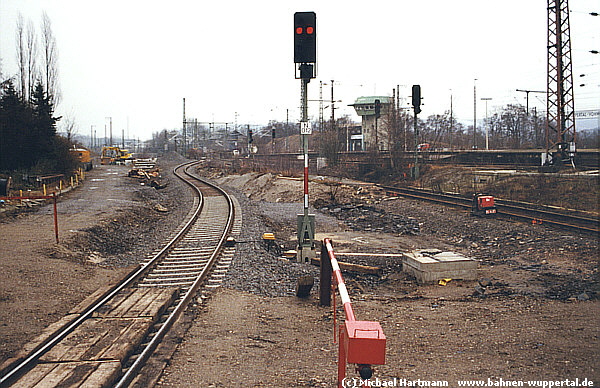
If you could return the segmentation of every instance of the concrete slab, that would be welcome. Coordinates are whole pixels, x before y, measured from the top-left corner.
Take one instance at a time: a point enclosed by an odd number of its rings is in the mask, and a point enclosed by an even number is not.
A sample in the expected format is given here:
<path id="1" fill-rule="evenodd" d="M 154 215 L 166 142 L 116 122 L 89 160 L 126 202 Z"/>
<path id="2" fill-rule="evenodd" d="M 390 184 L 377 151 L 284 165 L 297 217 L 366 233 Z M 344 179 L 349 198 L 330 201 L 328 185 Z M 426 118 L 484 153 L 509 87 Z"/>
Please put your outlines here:
<path id="1" fill-rule="evenodd" d="M 475 280 L 477 276 L 478 261 L 454 252 L 446 252 L 436 249 L 422 249 L 409 252 L 403 254 L 403 271 L 411 274 L 416 277 L 417 281 L 421 284 L 438 282 L 441 279 L 452 279 Z"/>

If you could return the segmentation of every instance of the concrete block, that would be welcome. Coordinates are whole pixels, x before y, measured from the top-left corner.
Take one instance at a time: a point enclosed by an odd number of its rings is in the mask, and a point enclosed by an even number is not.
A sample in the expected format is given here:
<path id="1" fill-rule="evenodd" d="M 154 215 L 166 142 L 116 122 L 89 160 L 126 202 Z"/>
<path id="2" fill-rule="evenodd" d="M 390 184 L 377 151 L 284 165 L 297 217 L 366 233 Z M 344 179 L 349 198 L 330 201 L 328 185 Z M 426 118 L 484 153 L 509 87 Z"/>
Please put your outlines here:
<path id="1" fill-rule="evenodd" d="M 448 278 L 454 279 L 473 280 L 477 279 L 477 275 L 478 261 L 453 252 L 446 252 L 436 249 L 422 249 L 409 252 L 403 254 L 403 271 L 411 274 L 416 277 L 417 281 L 423 284 L 436 282 L 441 279 Z"/>

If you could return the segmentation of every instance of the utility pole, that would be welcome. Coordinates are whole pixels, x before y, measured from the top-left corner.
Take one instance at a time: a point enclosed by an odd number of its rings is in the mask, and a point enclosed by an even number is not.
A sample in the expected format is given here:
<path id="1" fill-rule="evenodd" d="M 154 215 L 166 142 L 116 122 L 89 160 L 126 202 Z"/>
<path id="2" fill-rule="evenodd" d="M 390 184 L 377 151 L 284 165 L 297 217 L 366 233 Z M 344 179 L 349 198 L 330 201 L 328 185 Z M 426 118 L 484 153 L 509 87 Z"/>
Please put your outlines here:
<path id="1" fill-rule="evenodd" d="M 529 93 L 541 93 L 545 94 L 548 92 L 544 91 L 526 90 L 520 89 L 516 89 L 517 92 L 522 92 L 526 93 L 526 113 L 528 117 L 529 115 Z"/>
<path id="2" fill-rule="evenodd" d="M 476 83 L 477 79 L 474 79 L 474 110 L 473 129 L 473 141 L 472 148 L 476 150 L 476 124 L 477 116 L 476 111 L 477 113 L 476 105 L 477 107 L 476 87 Z"/>
<path id="3" fill-rule="evenodd" d="M 450 90 L 451 94 L 450 95 L 450 136 L 450 149 L 452 149 L 453 129 L 453 97 L 452 90 Z"/>
<path id="4" fill-rule="evenodd" d="M 110 131 L 109 133 L 110 137 L 109 140 L 109 144 L 107 145 L 111 146 L 113 145 L 112 130 L 112 117 L 106 117 L 106 119 L 109 119 L 109 127 Z M 105 139 L 106 137 L 106 132 L 105 134 Z"/>
<path id="5" fill-rule="evenodd" d="M 489 150 L 489 131 L 488 112 L 488 101 L 492 100 L 492 98 L 481 98 L 482 101 L 485 101 L 486 112 L 485 129 L 486 138 L 485 139 L 486 150 Z"/>
<path id="6" fill-rule="evenodd" d="M 375 127 L 374 125 L 375 133 L 375 147 L 377 154 L 380 151 L 378 135 L 378 120 L 380 116 L 380 113 L 381 103 L 379 99 L 375 99 L 374 103 L 375 107 Z"/>
<path id="7" fill-rule="evenodd" d="M 396 108 L 395 112 L 396 118 L 397 132 L 397 136 L 400 136 L 400 130 L 401 126 L 400 121 L 400 98 L 399 85 L 397 85 L 396 88 Z M 398 149 L 400 149 L 399 146 Z"/>
<path id="8" fill-rule="evenodd" d="M 543 165 L 560 165 L 568 161 L 575 168 L 574 160 L 576 151 L 575 144 L 576 138 L 573 82 L 568 0 L 548 0 L 548 24 L 547 63 L 548 67 L 547 76 L 547 105 L 546 150 L 545 157 L 542 162 Z"/>
<path id="9" fill-rule="evenodd" d="M 319 129 L 322 133 L 323 129 L 324 123 L 324 116 L 323 97 L 323 93 L 322 95 L 323 89 L 323 81 L 320 81 L 319 98 Z"/>
<path id="10" fill-rule="evenodd" d="M 185 157 L 186 153 L 187 140 L 186 133 L 187 133 L 186 126 L 186 121 L 185 102 L 185 98 L 183 98 L 183 121 L 182 125 L 183 139 L 183 154 Z"/>
<path id="11" fill-rule="evenodd" d="M 336 132 L 335 121 L 335 109 L 334 90 L 334 80 L 331 80 L 331 102 L 332 106 L 331 113 L 331 128 L 333 132 Z"/>
<path id="12" fill-rule="evenodd" d="M 529 93 L 541 93 L 545 94 L 548 92 L 544 91 L 529 90 L 521 89 L 516 89 L 517 92 L 524 92 L 526 95 L 526 122 L 528 127 L 530 127 L 530 123 L 529 116 L 530 116 L 529 111 L 530 113 L 529 106 Z M 536 131 L 536 139 L 537 137 L 537 129 Z M 535 123 L 536 128 L 537 127 L 537 123 Z"/>

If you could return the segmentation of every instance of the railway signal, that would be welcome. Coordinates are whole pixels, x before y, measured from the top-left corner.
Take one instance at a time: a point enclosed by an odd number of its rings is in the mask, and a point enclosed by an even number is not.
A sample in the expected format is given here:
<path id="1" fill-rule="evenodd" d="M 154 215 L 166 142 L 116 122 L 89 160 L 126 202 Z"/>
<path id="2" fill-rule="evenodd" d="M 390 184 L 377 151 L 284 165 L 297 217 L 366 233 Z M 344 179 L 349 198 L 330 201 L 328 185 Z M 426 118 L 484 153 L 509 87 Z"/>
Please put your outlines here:
<path id="1" fill-rule="evenodd" d="M 299 71 L 301 82 L 301 116 L 300 121 L 301 135 L 301 139 L 304 157 L 304 209 L 303 214 L 297 214 L 298 237 L 297 262 L 308 262 L 316 256 L 314 237 L 315 231 L 314 215 L 309 214 L 308 187 L 308 169 L 309 165 L 308 142 L 308 136 L 310 133 L 310 126 L 308 118 L 307 97 L 307 86 L 311 79 L 315 78 L 316 56 L 316 16 L 315 12 L 296 12 L 294 15 L 294 63 L 299 64 L 297 68 Z"/>
<path id="2" fill-rule="evenodd" d="M 412 88 L 412 105 L 416 114 L 422 113 L 421 112 L 421 107 L 420 109 L 421 101 L 421 89 L 420 85 L 413 85 Z"/>
<path id="3" fill-rule="evenodd" d="M 316 16 L 315 12 L 296 12 L 294 15 L 294 63 L 316 63 Z"/>
<path id="4" fill-rule="evenodd" d="M 420 85 L 412 85 L 412 103 L 414 111 L 414 126 L 415 152 L 415 160 L 414 165 L 412 169 L 412 177 L 417 180 L 419 176 L 418 153 L 418 146 L 419 142 L 418 135 L 418 123 L 417 116 L 421 111 L 420 104 L 421 106 L 421 89 Z"/>

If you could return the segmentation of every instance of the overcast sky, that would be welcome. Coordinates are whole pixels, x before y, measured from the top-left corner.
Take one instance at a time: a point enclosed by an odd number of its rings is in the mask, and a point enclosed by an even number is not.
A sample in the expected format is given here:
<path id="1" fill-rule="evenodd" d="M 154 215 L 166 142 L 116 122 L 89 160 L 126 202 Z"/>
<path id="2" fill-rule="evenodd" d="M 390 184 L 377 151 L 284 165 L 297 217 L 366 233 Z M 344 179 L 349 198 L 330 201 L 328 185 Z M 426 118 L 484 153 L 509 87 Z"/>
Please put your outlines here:
<path id="1" fill-rule="evenodd" d="M 382 1 L 326 0 L 295 2 L 283 0 L 231 1 L 169 1 L 105 0 L 101 2 L 74 0 L 0 0 L 0 55 L 4 76 L 16 74 L 15 25 L 19 12 L 39 29 L 43 11 L 50 17 L 59 52 L 59 66 L 62 101 L 56 113 L 74 117 L 81 134 L 88 135 L 93 124 L 100 138 L 110 116 L 117 134 L 128 125 L 130 135 L 144 139 L 165 128 L 180 128 L 182 120 L 182 98 L 186 98 L 186 114 L 199 120 L 245 124 L 261 124 L 272 120 L 285 121 L 288 109 L 290 123 L 299 121 L 300 81 L 294 78 L 293 49 L 293 14 L 297 11 L 315 11 L 318 19 L 318 76 L 309 85 L 309 99 L 318 100 L 320 81 L 324 81 L 323 96 L 329 100 L 331 80 L 335 80 L 336 117 L 347 114 L 359 120 L 349 105 L 360 95 L 390 95 L 397 84 L 407 107 L 412 84 L 421 84 L 424 104 L 421 117 L 448 111 L 452 94 L 455 117 L 469 126 L 473 121 L 474 83 L 477 87 L 477 119 L 485 118 L 485 105 L 481 97 L 493 98 L 488 103 L 488 112 L 510 103 L 525 103 L 525 94 L 514 89 L 546 90 L 547 0 L 462 0 Z M 600 49 L 600 17 L 589 16 L 590 11 L 600 12 L 600 0 L 570 0 L 576 110 L 600 109 L 600 55 L 588 52 Z M 530 106 L 545 111 L 545 95 L 530 94 Z M 318 117 L 318 103 L 310 102 L 309 117 Z"/>

